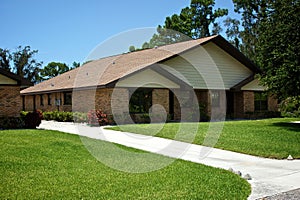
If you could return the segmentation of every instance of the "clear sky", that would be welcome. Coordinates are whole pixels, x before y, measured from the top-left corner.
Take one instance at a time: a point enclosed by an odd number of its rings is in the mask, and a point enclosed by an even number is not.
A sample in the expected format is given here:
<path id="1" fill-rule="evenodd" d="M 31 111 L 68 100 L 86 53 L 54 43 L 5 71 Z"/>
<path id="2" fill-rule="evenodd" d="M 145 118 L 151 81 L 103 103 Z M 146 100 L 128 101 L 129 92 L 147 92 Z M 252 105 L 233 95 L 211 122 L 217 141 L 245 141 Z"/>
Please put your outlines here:
<path id="1" fill-rule="evenodd" d="M 0 17 L 1 21 L 0 36 L 0 48 L 7 48 L 13 50 L 20 45 L 24 46 L 29 45 L 31 49 L 40 51 L 35 58 L 39 61 L 43 61 L 44 65 L 52 61 L 63 62 L 70 65 L 75 61 L 80 63 L 84 62 L 92 50 L 100 44 L 106 41 L 114 40 L 117 46 L 121 46 L 121 42 L 116 39 L 116 36 L 121 35 L 123 39 L 128 40 L 126 47 L 121 47 L 118 49 L 113 46 L 110 48 L 101 48 L 108 55 L 121 53 L 128 50 L 128 44 L 141 45 L 141 42 L 149 40 L 153 31 L 159 24 L 163 24 L 166 17 L 176 13 L 179 14 L 182 9 L 190 4 L 190 0 L 90 0 L 0 0 Z M 225 8 L 229 8 L 229 16 L 234 17 L 232 0 L 216 0 L 216 7 Z M 131 36 L 124 34 L 136 29 L 140 37 Z"/>

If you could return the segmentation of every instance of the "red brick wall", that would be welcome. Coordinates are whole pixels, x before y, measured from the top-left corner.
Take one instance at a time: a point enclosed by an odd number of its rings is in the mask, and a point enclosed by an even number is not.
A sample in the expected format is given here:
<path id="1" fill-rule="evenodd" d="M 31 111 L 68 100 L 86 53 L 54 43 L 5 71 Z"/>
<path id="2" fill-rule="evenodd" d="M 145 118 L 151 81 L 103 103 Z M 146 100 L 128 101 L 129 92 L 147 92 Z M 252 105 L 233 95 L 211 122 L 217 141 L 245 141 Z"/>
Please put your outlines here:
<path id="1" fill-rule="evenodd" d="M 20 87 L 21 86 L 0 86 L 0 117 L 18 117 L 20 113 L 21 107 Z"/>

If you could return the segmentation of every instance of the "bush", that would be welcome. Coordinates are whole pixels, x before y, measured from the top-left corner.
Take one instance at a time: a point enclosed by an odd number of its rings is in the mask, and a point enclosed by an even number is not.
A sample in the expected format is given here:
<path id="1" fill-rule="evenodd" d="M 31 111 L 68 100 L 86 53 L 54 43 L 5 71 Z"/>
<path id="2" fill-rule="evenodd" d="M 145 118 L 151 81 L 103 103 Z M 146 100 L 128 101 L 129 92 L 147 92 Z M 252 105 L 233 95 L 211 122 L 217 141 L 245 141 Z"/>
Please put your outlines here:
<path id="1" fill-rule="evenodd" d="M 25 125 L 24 120 L 22 117 L 3 117 L 5 118 L 0 118 L 0 129 L 19 129 L 24 128 Z"/>
<path id="2" fill-rule="evenodd" d="M 101 110 L 93 110 L 89 111 L 87 115 L 88 119 L 88 124 L 94 126 L 101 125 L 99 126 L 107 125 L 109 121 L 108 120 L 107 114 L 106 114 Z"/>
<path id="3" fill-rule="evenodd" d="M 60 122 L 72 122 L 74 121 L 73 117 L 73 113 L 71 112 L 65 112 L 53 111 L 43 112 L 44 119 L 48 121 L 52 120 Z"/>
<path id="4" fill-rule="evenodd" d="M 281 115 L 284 117 L 300 117 L 300 96 L 296 97 L 290 97 L 285 100 L 281 102 L 280 107 Z"/>
<path id="5" fill-rule="evenodd" d="M 73 118 L 74 122 L 79 123 L 87 122 L 88 121 L 87 114 L 88 113 L 74 112 L 73 114 Z"/>
<path id="6" fill-rule="evenodd" d="M 73 122 L 80 123 L 87 122 L 87 115 L 86 113 L 78 112 L 68 112 L 50 111 L 46 111 L 48 112 L 43 112 L 44 121 L 45 120 L 49 121 L 52 120 L 60 122 Z"/>
<path id="7" fill-rule="evenodd" d="M 43 120 L 43 116 L 41 112 L 39 111 L 32 111 L 34 112 L 30 112 L 25 116 L 24 121 L 25 119 L 25 128 L 32 129 L 37 129 L 35 128 L 41 124 L 41 122 L 42 118 Z"/>

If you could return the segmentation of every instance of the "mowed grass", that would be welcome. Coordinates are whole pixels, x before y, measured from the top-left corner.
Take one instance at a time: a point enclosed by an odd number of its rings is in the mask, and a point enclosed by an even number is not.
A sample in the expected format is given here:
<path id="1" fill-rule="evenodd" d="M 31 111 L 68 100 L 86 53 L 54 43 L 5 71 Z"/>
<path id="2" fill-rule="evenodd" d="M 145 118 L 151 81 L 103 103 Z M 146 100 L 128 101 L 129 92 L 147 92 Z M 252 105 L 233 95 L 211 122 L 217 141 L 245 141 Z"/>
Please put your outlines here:
<path id="1" fill-rule="evenodd" d="M 160 137 L 198 144 L 202 145 L 205 139 L 218 142 L 213 147 L 228 150 L 268 158 L 283 159 L 291 155 L 295 158 L 300 159 L 300 124 L 289 123 L 293 121 L 300 121 L 300 119 L 290 118 L 276 118 L 272 119 L 256 120 L 232 121 L 227 121 L 223 123 L 218 122 L 206 123 L 202 122 L 198 123 L 166 123 L 160 131 L 157 131 L 162 124 L 153 124 L 127 125 L 109 128 L 110 129 L 135 133 Z M 222 127 L 222 131 L 219 135 L 213 132 L 217 130 Z M 182 131 L 178 132 L 181 126 Z M 195 126 L 199 129 L 195 131 Z M 212 126 L 209 132 L 209 126 Z M 193 133 L 196 136 L 193 138 Z"/>
<path id="2" fill-rule="evenodd" d="M 238 176 L 227 171 L 185 161 L 177 160 L 171 164 L 161 169 L 146 173 L 127 173 L 110 168 L 95 159 L 88 151 L 83 144 L 79 136 L 52 131 L 38 130 L 8 130 L 6 131 L 0 131 L 0 199 L 246 199 L 250 194 L 250 185 Z M 92 144 L 104 147 L 104 153 L 110 152 L 109 146 L 106 142 L 89 139 Z M 117 145 L 115 146 L 131 152 L 146 153 L 144 152 Z M 169 158 L 154 154 L 151 156 L 164 160 Z M 123 160 L 126 164 L 126 157 L 117 157 L 113 159 Z"/>

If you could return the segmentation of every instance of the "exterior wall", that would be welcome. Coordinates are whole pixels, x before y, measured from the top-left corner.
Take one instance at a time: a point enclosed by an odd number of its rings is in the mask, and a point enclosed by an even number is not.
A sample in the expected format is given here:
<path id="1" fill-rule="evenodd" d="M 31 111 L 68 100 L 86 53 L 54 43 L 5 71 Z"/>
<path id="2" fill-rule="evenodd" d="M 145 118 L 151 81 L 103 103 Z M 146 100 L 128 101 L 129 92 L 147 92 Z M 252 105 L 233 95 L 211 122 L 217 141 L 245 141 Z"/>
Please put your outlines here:
<path id="1" fill-rule="evenodd" d="M 226 92 L 223 90 L 213 90 L 208 92 L 209 96 L 208 101 L 208 116 L 210 116 L 211 120 L 224 120 L 226 117 Z M 212 102 L 212 95 L 213 93 L 217 93 L 219 96 L 219 104 L 217 105 L 213 105 Z"/>
<path id="2" fill-rule="evenodd" d="M 100 109 L 109 115 L 119 115 L 121 116 L 129 112 L 129 92 L 128 88 L 103 88 L 95 90 L 89 90 L 73 91 L 72 98 L 72 105 L 63 105 L 64 101 L 64 96 L 62 92 L 55 93 L 51 93 L 51 105 L 48 105 L 48 95 L 43 93 L 44 101 L 44 105 L 41 105 L 40 99 L 40 95 L 28 95 L 24 97 L 25 101 L 24 103 L 26 111 L 33 111 L 34 109 L 33 103 L 35 97 L 35 108 L 44 111 L 53 111 L 57 110 L 62 111 L 72 111 L 87 112 L 93 109 Z M 212 110 L 211 94 L 209 90 L 195 90 L 196 99 L 193 99 L 192 91 L 188 90 L 174 89 L 174 116 L 174 120 L 188 119 L 192 115 L 196 100 L 198 100 L 199 105 L 204 104 L 206 109 L 200 112 L 205 112 L 208 116 L 223 117 L 226 113 L 226 92 L 224 91 L 212 90 L 220 93 L 220 105 L 213 109 Z M 21 99 L 18 86 L 0 86 L 0 105 L 1 113 L 9 113 L 10 116 L 17 116 L 22 106 Z M 233 94 L 233 102 L 234 118 L 244 118 L 255 117 L 254 98 L 254 91 L 240 91 Z M 154 88 L 152 95 L 152 105 L 159 104 L 165 109 L 166 113 L 169 113 L 170 109 L 169 94 L 169 89 Z M 278 105 L 276 97 L 268 97 L 268 111 L 278 111 Z M 59 106 L 55 105 L 55 99 L 61 99 L 61 105 Z M 154 110 L 153 109 L 152 113 L 159 112 Z M 11 109 L 10 111 L 4 110 L 5 109 Z M 262 112 L 259 116 L 263 116 Z"/>
<path id="3" fill-rule="evenodd" d="M 268 99 L 268 109 L 269 111 L 278 112 L 279 108 L 278 102 L 278 98 L 277 100 L 276 97 L 273 96 L 269 96 Z"/>
<path id="4" fill-rule="evenodd" d="M 250 91 L 244 91 L 243 94 L 244 103 L 243 101 L 244 107 L 244 113 L 249 112 L 254 112 L 255 109 L 254 104 L 254 92 Z"/>
<path id="5" fill-rule="evenodd" d="M 167 89 L 154 89 L 152 93 L 152 105 L 159 104 L 157 105 L 161 105 L 164 108 L 167 113 L 169 113 L 169 90 Z M 160 111 L 158 110 L 154 110 L 156 109 L 152 110 L 153 113 L 158 112 Z"/>
<path id="6" fill-rule="evenodd" d="M 25 106 L 24 111 L 32 111 L 34 110 L 33 101 L 34 97 L 33 95 L 29 95 L 24 97 L 25 102 L 23 103 Z"/>
<path id="7" fill-rule="evenodd" d="M 197 119 L 201 116 L 196 116 L 194 110 L 195 110 L 195 106 L 197 106 L 197 95 L 192 90 L 174 89 L 176 90 L 172 90 L 174 94 L 174 120 L 187 121 L 192 121 L 199 120 Z"/>
<path id="8" fill-rule="evenodd" d="M 220 89 L 224 88 L 228 90 L 242 81 L 249 77 L 253 73 L 249 69 L 216 45 L 212 43 L 208 43 L 202 47 L 196 48 L 185 53 L 179 57 L 179 56 L 164 62 L 161 65 L 162 68 L 168 71 L 180 79 L 188 83 L 195 89 Z"/>
<path id="9" fill-rule="evenodd" d="M 41 105 L 41 102 L 40 95 L 26 95 L 24 104 L 25 106 L 25 111 L 32 111 L 35 109 L 43 111 L 63 111 L 67 112 L 72 111 L 72 105 L 64 105 L 64 96 L 62 92 L 58 92 L 54 93 L 48 93 L 51 94 L 51 98 L 50 105 L 48 103 L 48 94 L 41 94 L 43 97 L 43 105 Z M 59 99 L 61 100 L 61 103 L 58 107 L 56 104 L 55 100 L 56 100 Z M 34 100 L 35 102 L 35 107 L 34 104 Z"/>
<path id="10" fill-rule="evenodd" d="M 51 105 L 48 105 L 48 94 L 42 94 L 44 98 L 44 105 L 41 105 L 40 99 L 40 95 L 25 95 L 25 111 L 33 111 L 34 109 L 33 102 L 35 97 L 35 109 L 43 111 L 70 111 L 87 112 L 93 109 L 99 109 L 103 110 L 106 114 L 112 114 L 112 102 L 114 102 L 113 105 L 114 111 L 121 113 L 128 111 L 129 94 L 128 89 L 122 88 L 102 88 L 104 89 L 90 90 L 81 90 L 72 92 L 72 105 L 64 105 L 64 97 L 63 92 L 51 93 Z M 61 100 L 61 105 L 57 106 L 55 103 L 56 98 Z"/>
<path id="11" fill-rule="evenodd" d="M 0 84 L 0 117 L 18 117 L 20 113 L 21 107 L 20 87 L 21 86 L 1 86 Z"/>
<path id="12" fill-rule="evenodd" d="M 234 102 L 234 117 L 237 118 L 261 118 L 269 116 L 269 117 L 273 115 L 267 115 L 265 114 L 269 111 L 274 112 L 278 112 L 278 101 L 275 97 L 271 96 L 268 97 L 268 110 L 266 111 L 255 111 L 254 100 L 254 91 L 243 91 L 239 92 L 236 92 L 234 96 L 235 97 Z"/>

